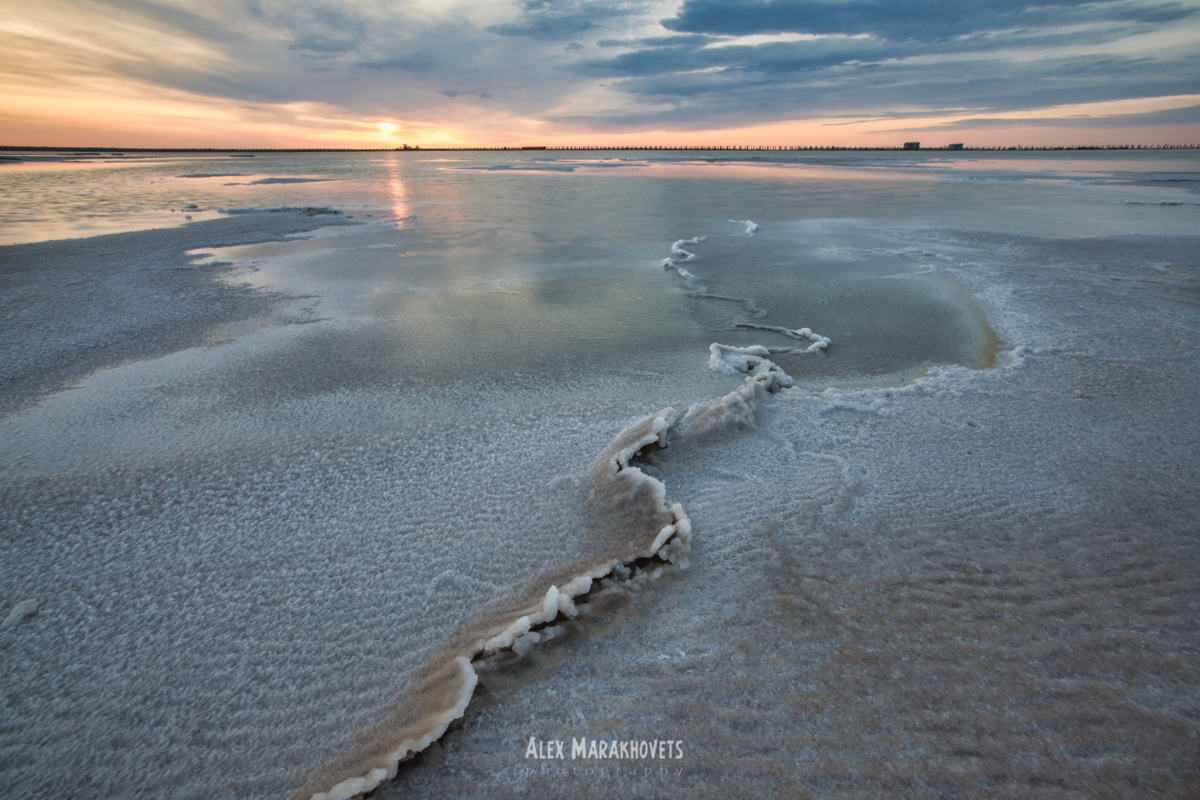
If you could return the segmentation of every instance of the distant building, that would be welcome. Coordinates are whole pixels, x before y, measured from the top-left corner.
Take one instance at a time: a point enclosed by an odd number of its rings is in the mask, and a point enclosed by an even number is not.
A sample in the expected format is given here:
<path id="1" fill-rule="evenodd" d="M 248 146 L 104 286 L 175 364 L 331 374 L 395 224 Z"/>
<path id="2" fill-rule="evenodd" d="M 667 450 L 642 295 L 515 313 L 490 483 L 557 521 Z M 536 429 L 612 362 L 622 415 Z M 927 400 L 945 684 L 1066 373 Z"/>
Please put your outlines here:
<path id="1" fill-rule="evenodd" d="M 920 142 L 905 142 L 903 146 L 903 150 L 920 150 Z"/>
<path id="2" fill-rule="evenodd" d="M 964 146 L 962 143 L 955 143 L 947 145 L 947 149 L 952 150 L 962 150 Z"/>

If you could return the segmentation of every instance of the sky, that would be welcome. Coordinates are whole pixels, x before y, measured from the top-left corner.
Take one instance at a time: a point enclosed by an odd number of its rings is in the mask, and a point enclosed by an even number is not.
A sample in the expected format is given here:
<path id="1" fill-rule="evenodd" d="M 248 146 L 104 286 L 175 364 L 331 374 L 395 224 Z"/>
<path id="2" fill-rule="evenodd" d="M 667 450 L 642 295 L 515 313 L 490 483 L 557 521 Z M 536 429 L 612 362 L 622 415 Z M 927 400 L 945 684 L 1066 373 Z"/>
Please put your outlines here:
<path id="1" fill-rule="evenodd" d="M 912 140 L 931 147 L 959 141 L 971 146 L 1200 143 L 1200 0 L 361 0 L 0 0 L 0 144 L 123 147 L 335 147 L 589 145 L 889 146 Z"/>

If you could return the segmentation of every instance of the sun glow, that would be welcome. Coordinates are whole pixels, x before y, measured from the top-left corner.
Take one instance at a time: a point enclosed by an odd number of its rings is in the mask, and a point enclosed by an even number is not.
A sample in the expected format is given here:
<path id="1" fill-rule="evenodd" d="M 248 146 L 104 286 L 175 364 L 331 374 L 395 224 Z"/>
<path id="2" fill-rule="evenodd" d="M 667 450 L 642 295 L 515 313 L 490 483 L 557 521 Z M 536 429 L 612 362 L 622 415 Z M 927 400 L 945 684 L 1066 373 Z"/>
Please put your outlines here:
<path id="1" fill-rule="evenodd" d="M 699 48 L 702 57 L 677 64 L 636 38 L 613 40 L 666 71 L 625 75 L 604 45 L 583 41 L 545 51 L 537 38 L 492 35 L 487 25 L 513 22 L 513 3 L 484 0 L 412 0 L 406 4 L 344 3 L 347 19 L 372 20 L 396 32 L 378 52 L 331 29 L 296 27 L 286 18 L 248 14 L 235 27 L 216 11 L 179 0 L 129 4 L 102 0 L 45 0 L 13 9 L 0 23 L 0 146 L 398 148 L 555 146 L 895 146 L 913 139 L 931 144 L 1006 145 L 1196 142 L 1200 97 L 1165 71 L 1162 92 L 1058 92 L 1016 103 L 964 107 L 971 99 L 905 92 L 855 105 L 838 95 L 794 109 L 761 90 L 761 112 L 736 113 L 706 99 L 737 84 L 735 64 L 743 64 L 749 76 L 763 65 L 731 50 L 755 51 L 813 42 L 851 43 L 866 37 L 791 32 L 718 37 Z M 1052 55 L 1080 59 L 1112 54 L 1135 60 L 1189 52 L 1200 31 L 1199 15 L 1189 21 L 1111 42 L 1077 44 L 1063 51 L 1015 50 L 1008 60 L 1022 66 Z M 950 56 L 969 67 L 1001 58 L 991 48 L 976 52 L 930 53 L 902 59 L 918 85 L 926 68 L 934 86 Z M 635 25 L 647 37 L 665 33 L 659 20 L 676 5 L 669 0 L 653 0 L 663 7 Z M 474 43 L 462 57 L 439 62 L 432 41 L 443 36 L 459 45 Z M 464 15 L 465 27 L 438 27 L 448 4 Z M 852 60 L 836 74 L 873 71 Z M 802 69 L 795 85 L 815 79 Z"/>

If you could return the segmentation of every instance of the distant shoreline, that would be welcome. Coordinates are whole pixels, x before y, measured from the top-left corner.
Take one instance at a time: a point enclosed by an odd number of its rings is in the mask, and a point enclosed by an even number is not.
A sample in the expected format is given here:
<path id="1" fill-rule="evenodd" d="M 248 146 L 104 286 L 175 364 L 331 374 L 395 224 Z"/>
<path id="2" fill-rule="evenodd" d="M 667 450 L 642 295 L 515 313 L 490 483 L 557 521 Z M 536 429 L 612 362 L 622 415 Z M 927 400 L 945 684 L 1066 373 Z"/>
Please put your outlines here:
<path id="1" fill-rule="evenodd" d="M 374 152 L 451 152 L 594 151 L 749 152 L 813 152 L 817 151 L 942 152 L 1015 152 L 1038 151 L 1185 150 L 1200 149 L 1200 144 L 1162 144 L 1156 145 L 990 146 L 936 146 L 913 148 L 902 146 L 761 146 L 739 145 L 713 146 L 573 146 L 564 145 L 487 147 L 422 147 L 322 148 L 159 148 L 81 146 L 76 147 L 0 145 L 0 152 L 95 154 L 120 155 L 126 153 L 247 153 Z"/>

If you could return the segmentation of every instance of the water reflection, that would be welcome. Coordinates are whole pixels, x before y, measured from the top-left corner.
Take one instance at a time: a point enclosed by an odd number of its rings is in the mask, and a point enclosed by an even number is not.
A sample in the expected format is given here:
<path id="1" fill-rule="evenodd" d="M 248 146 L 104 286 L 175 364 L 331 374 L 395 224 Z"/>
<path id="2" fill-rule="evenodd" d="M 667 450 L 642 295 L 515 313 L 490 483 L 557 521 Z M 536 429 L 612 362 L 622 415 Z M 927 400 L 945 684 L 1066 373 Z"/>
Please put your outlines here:
<path id="1" fill-rule="evenodd" d="M 408 191 L 402 176 L 402 168 L 400 162 L 400 157 L 395 154 L 391 154 L 386 161 L 387 183 L 387 189 L 390 197 L 392 214 L 396 220 L 403 220 L 411 214 L 408 198 Z"/>

